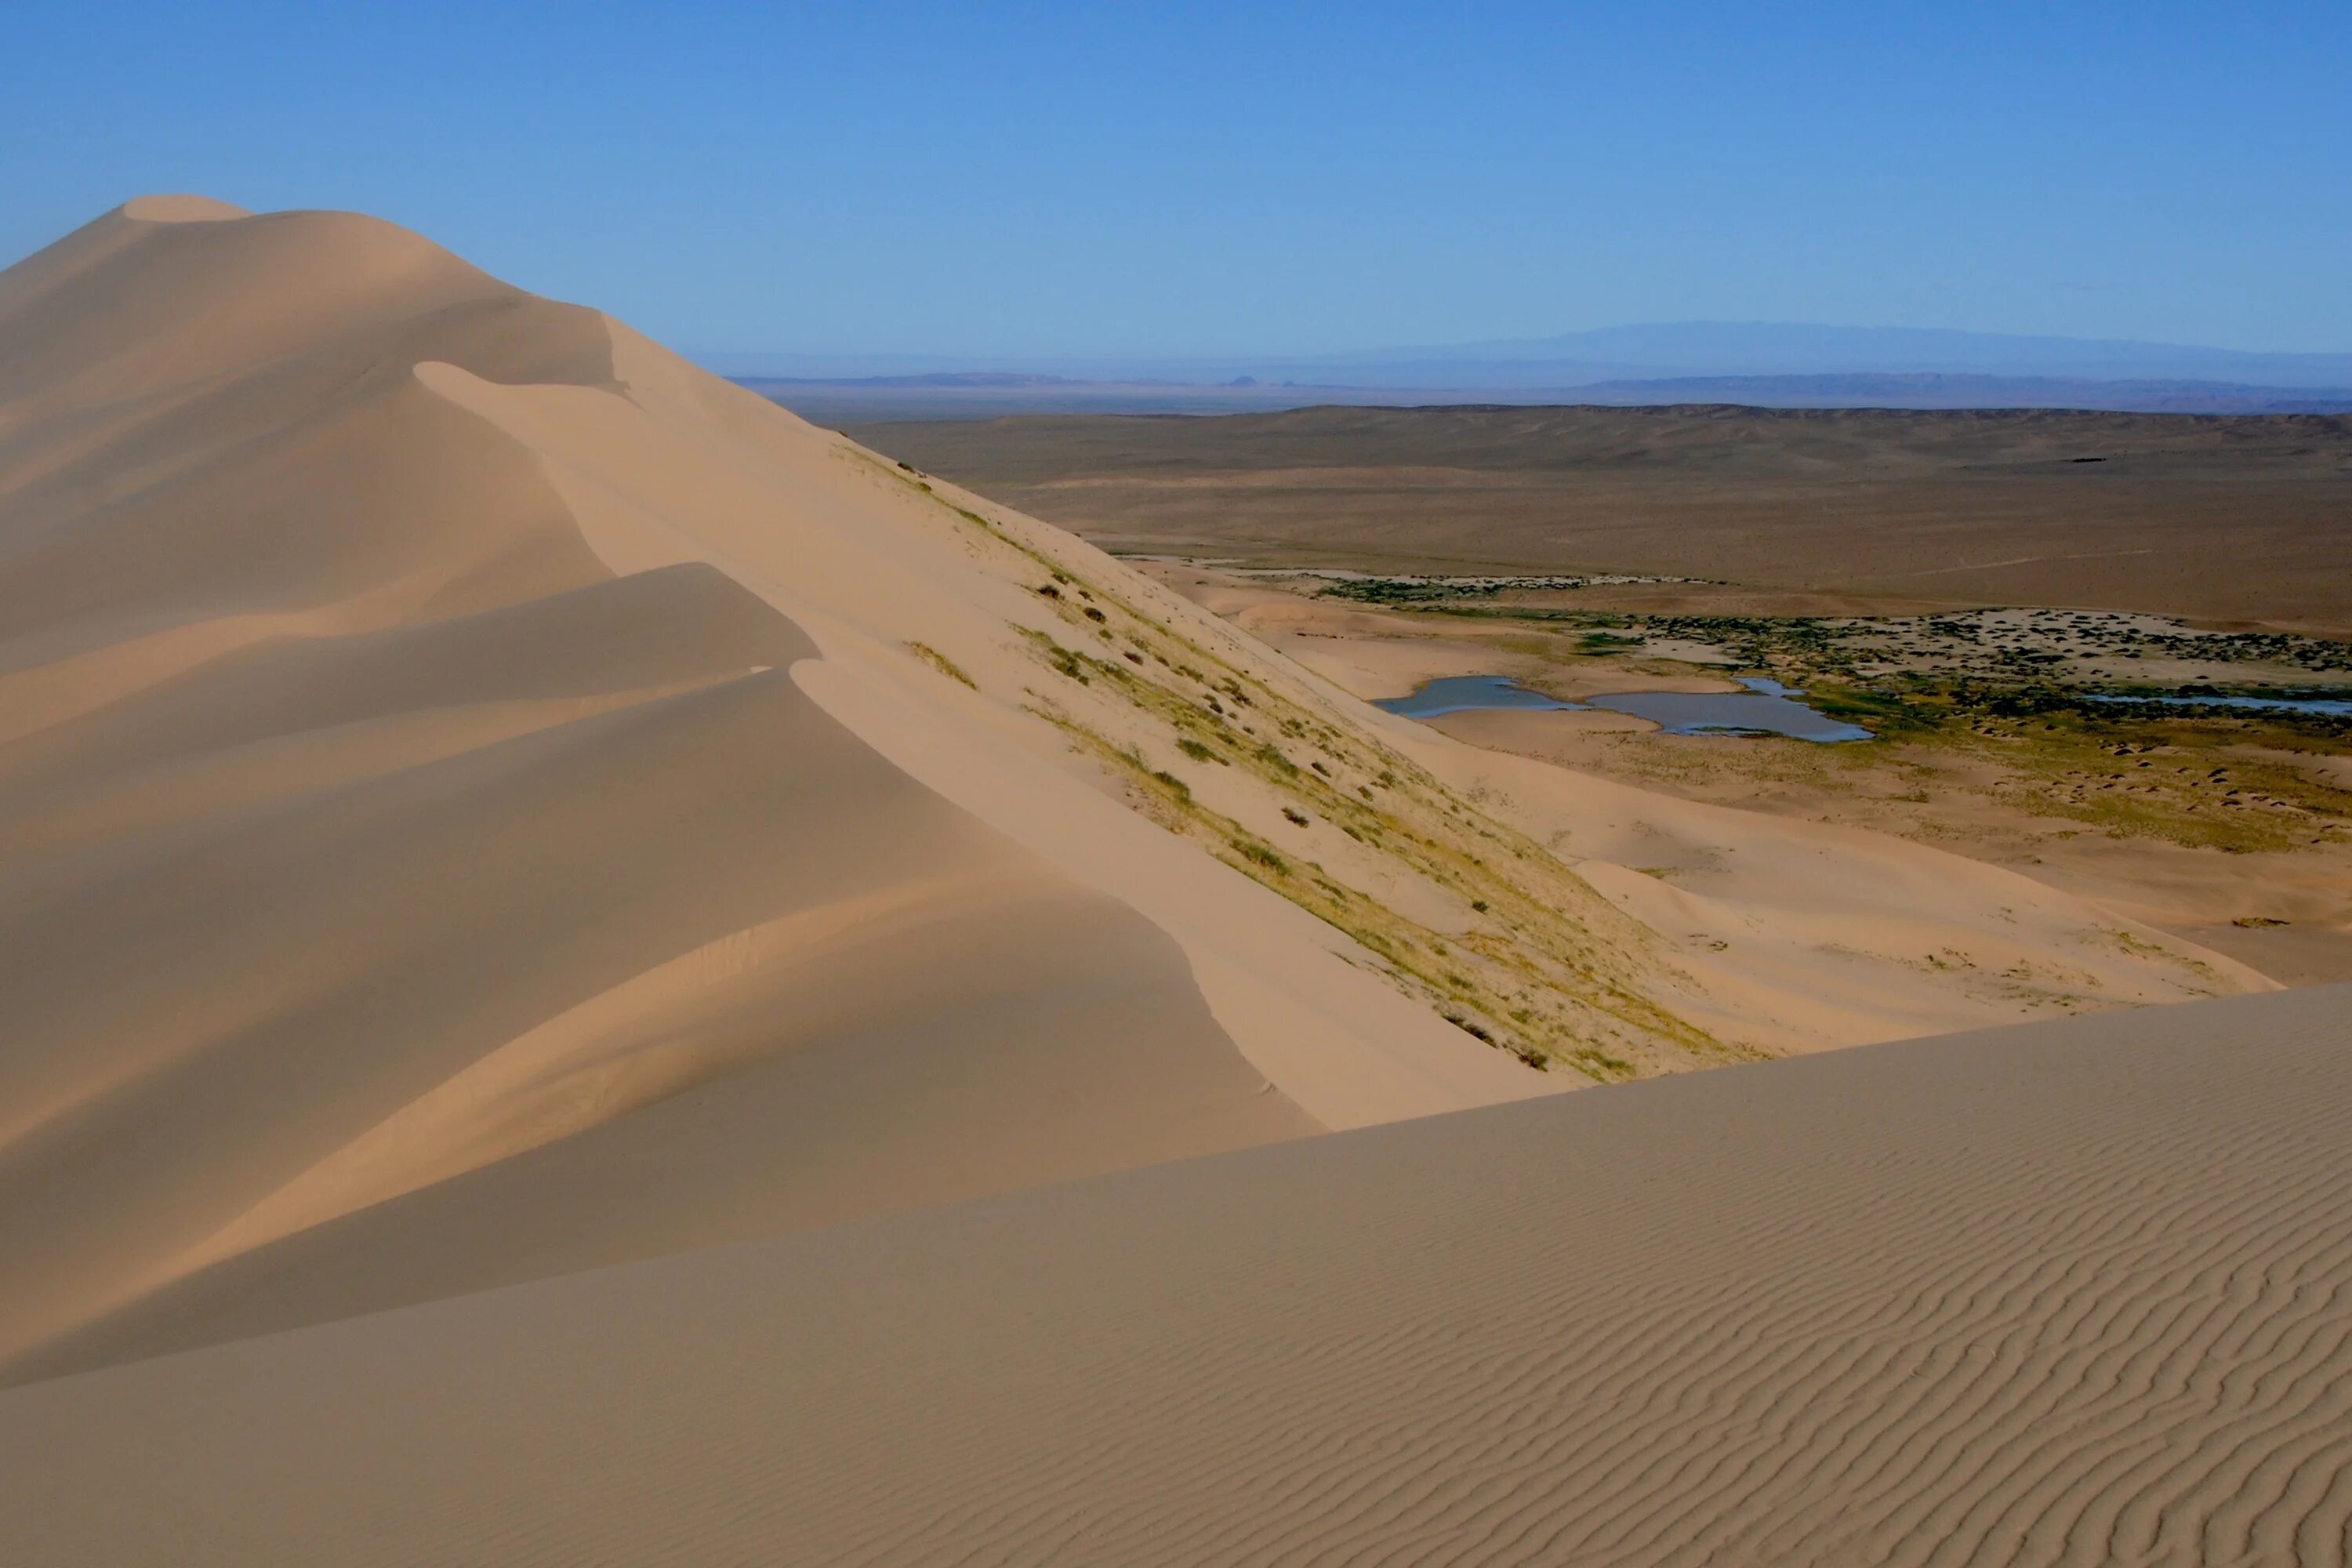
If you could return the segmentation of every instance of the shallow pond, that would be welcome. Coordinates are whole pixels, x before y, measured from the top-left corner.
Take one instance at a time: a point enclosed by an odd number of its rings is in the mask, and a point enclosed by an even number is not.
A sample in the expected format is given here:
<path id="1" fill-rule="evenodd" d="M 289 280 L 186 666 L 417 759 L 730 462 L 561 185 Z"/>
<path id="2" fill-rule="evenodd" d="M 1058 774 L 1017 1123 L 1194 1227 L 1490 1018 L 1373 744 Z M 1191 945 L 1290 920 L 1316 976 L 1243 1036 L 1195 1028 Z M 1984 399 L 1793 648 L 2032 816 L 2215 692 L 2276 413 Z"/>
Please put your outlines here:
<path id="1" fill-rule="evenodd" d="M 1408 697 L 1381 700 L 1375 705 L 1402 716 L 1425 719 L 1459 711 L 1493 709 L 1554 710 L 1600 708 L 1649 720 L 1672 734 L 1780 734 L 1823 744 L 1871 739 L 1870 731 L 1827 717 L 1796 700 L 1803 693 L 1765 678 L 1742 678 L 1743 691 L 1728 693 L 1635 692 L 1598 695 L 1586 703 L 1567 702 L 1528 689 L 1504 677 L 1473 676 L 1433 679 Z"/>
<path id="2" fill-rule="evenodd" d="M 2286 696 L 2170 695 L 2131 695 L 2098 694 L 2095 700 L 2104 702 L 2200 706 L 2248 710 L 2286 710 L 2338 715 L 2352 715 L 2352 699 Z"/>
<path id="3" fill-rule="evenodd" d="M 1504 709 L 1525 710 L 1575 710 L 1587 705 L 1560 700 L 1523 687 L 1507 678 L 1489 676 L 1466 676 L 1436 679 L 1427 682 L 1409 696 L 1378 700 L 1374 705 L 1404 717 L 1425 719 L 1465 710 Z"/>

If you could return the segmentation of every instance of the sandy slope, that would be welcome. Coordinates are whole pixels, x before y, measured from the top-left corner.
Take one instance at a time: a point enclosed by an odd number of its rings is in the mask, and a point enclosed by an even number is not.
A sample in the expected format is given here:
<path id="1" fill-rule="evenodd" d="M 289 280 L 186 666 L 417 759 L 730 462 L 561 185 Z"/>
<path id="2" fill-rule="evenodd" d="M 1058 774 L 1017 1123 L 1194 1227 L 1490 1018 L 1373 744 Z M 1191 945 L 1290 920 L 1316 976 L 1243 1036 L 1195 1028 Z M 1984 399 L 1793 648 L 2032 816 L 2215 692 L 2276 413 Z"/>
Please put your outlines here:
<path id="1" fill-rule="evenodd" d="M 0 1496 L 18 1563 L 2342 1563 L 2352 1552 L 2352 1169 L 2340 1155 L 2352 1077 L 2352 990 L 2334 987 L 2042 1025 L 1772 1063 L 1315 1139 L 519 1288 L 0 1394 Z"/>
<path id="2" fill-rule="evenodd" d="M 816 647 L 774 607 L 699 561 L 616 578 L 590 546 L 540 458 L 420 380 L 415 365 L 460 353 L 483 375 L 611 380 L 612 331 L 592 313 L 528 300 L 386 225 L 331 214 L 246 219 L 188 205 L 114 215 L 7 276 L 0 310 L 10 402 L 0 431 L 2 711 L 20 733 L 1 752 L 0 1231 L 10 1238 L 0 1343 L 25 1373 L 889 1207 L 1319 1129 L 1233 1049 L 1175 944 L 1145 919 L 1023 851 L 889 764 L 809 700 L 785 671 Z"/>
<path id="3" fill-rule="evenodd" d="M 2024 993 L 1928 967 L 1909 950 L 1977 942 L 2018 891 L 1923 850 L 1665 805 L 1692 850 L 1769 846 L 1782 889 L 1725 882 L 1706 911 L 1659 907 L 1620 865 L 1647 841 L 1538 842 L 1619 805 L 1640 839 L 1656 813 L 1556 770 L 1504 786 L 1461 770 L 1475 754 L 1381 714 L 1067 536 L 913 475 L 694 369 L 599 313 L 521 294 L 401 229 L 351 214 L 247 215 L 194 198 L 152 198 L 107 216 L 0 277 L 0 1380 L 20 1380 L 614 1263 L 1130 1165 L 1520 1098 L 1606 1076 L 2254 984 L 2209 954 L 2114 943 L 2090 905 L 2044 900 L 2023 935 L 2067 965 Z"/>

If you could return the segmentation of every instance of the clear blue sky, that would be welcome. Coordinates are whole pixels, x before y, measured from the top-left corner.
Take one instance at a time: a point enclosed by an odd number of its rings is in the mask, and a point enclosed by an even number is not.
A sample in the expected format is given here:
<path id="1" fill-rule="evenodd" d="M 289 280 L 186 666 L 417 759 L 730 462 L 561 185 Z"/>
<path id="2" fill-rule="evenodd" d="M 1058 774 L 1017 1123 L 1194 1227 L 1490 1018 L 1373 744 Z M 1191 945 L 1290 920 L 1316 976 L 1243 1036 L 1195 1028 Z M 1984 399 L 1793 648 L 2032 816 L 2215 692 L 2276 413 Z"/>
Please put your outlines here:
<path id="1" fill-rule="evenodd" d="M 2352 4 L 2101 4 L 1213 5 L 603 5 L 9 3 L 0 22 L 0 247 L 12 258 L 137 192 L 194 189 L 252 207 L 357 207 L 411 225 L 525 287 L 601 305 L 685 349 L 1075 353 L 1288 352 L 1518 337 L 1645 320 L 1779 320 L 2129 337 L 2251 348 L 2352 351 Z"/>

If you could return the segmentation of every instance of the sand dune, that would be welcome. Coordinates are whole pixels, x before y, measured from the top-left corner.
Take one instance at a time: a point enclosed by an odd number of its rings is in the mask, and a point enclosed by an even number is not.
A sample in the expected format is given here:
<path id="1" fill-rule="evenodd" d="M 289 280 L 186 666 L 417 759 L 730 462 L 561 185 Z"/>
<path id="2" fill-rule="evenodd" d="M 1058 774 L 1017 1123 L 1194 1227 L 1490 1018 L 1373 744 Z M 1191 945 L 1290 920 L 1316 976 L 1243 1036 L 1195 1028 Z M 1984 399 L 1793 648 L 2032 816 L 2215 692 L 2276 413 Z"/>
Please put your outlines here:
<path id="1" fill-rule="evenodd" d="M 2261 986 L 2259 976 L 2058 894 L 1914 847 L 1658 801 L 1530 763 L 1528 773 L 1384 714 L 1074 539 L 813 428 L 593 311 L 525 295 L 394 226 L 345 213 L 261 215 L 176 196 L 131 203 L 0 276 L 0 1381 L 16 1382 L 1041 1183 L 1797 1049 Z M 1667 895 L 1636 872 L 1662 844 L 1762 868 Z"/>
<path id="2" fill-rule="evenodd" d="M 0 1485 L 20 1563 L 2338 1563 L 2352 1556 L 2352 1201 L 2339 1131 L 2352 1086 L 2352 990 L 2334 987 L 1836 1053 L 1314 1139 L 486 1294 L 0 1394 Z"/>

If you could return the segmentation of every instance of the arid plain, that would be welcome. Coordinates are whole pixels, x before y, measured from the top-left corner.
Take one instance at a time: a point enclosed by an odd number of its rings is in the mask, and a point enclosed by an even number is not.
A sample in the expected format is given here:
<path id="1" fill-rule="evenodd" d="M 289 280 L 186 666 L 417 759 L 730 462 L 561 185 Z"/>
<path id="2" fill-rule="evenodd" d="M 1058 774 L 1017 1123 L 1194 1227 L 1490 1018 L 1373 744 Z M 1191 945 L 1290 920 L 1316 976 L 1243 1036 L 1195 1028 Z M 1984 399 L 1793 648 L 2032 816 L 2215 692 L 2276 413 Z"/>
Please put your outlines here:
<path id="1" fill-rule="evenodd" d="M 2346 986 L 2286 989 L 2261 963 L 2088 890 L 1899 833 L 1734 806 L 1498 735 L 1455 735 L 1371 707 L 1369 688 L 1509 637 L 1564 637 L 1578 660 L 1712 668 L 1705 636 L 1550 623 L 1559 586 L 1431 612 L 1162 560 L 1142 570 L 1019 508 L 1038 496 L 897 439 L 818 430 L 591 310 L 528 295 L 377 219 L 141 199 L 0 273 L 0 1486 L 13 1562 L 34 1563 L 931 1562 L 2344 1562 L 2352 1552 L 2352 1176 L 2334 1136 L 2352 1083 Z M 2239 544 L 2281 564 L 2228 614 L 2305 639 L 2328 629 L 2321 546 L 2273 518 Z M 2341 471 L 2283 450 L 2246 461 L 2278 485 L 2324 519 Z M 2122 609 L 2210 616 L 2223 589 L 2185 569 Z M 1131 528 L 1112 542 L 1160 557 L 1237 551 Z M 1712 593 L 1756 568 L 1658 562 L 1613 574 L 1708 578 Z M 2276 784 L 2248 813 L 2314 810 Z M 1464 570 L 1430 553 L 1375 570 Z"/>
<path id="2" fill-rule="evenodd" d="M 1604 713 L 1465 712 L 1435 721 L 1455 737 L 1696 800 L 1889 832 L 2014 869 L 2235 955 L 2288 984 L 2352 979 L 2352 725 L 2335 718 L 2085 703 L 2100 692 L 2352 693 L 2352 424 L 2330 416 L 2200 417 L 2063 412 L 1706 409 L 1325 409 L 1223 418 L 1036 418 L 855 426 L 863 440 L 918 458 L 1109 547 L 1364 698 L 1396 698 L 1433 677 L 1498 673 L 1565 699 L 1633 689 L 1729 690 L 1738 673 L 1765 673 L 1827 697 L 1883 740 L 1850 747 L 1664 734 L 1643 721 Z"/>
<path id="3" fill-rule="evenodd" d="M 1258 564 L 1341 565 L 1390 573 L 1637 574 L 1700 578 L 1740 593 L 1649 598 L 1655 608 L 1727 604 L 1738 613 L 1888 612 L 1959 605 L 2053 605 L 2144 611 L 2332 636 L 2352 635 L 2352 594 L 2344 578 L 2346 530 L 2352 514 L 2352 416 L 2198 416 L 2053 411 L 1781 410 L 1703 406 L 1680 408 L 1323 408 L 1210 418 L 1049 417 L 851 425 L 849 434 L 1126 553 L 1209 553 Z"/>

